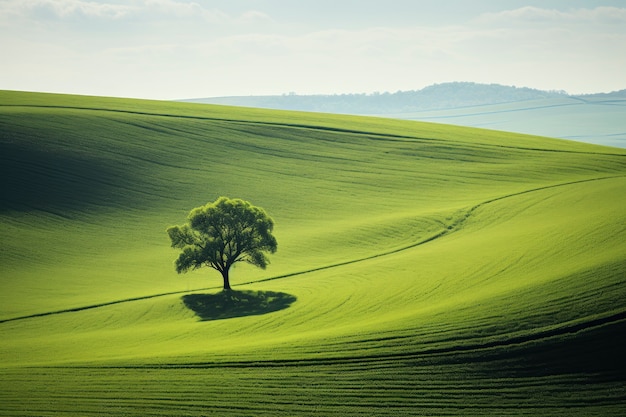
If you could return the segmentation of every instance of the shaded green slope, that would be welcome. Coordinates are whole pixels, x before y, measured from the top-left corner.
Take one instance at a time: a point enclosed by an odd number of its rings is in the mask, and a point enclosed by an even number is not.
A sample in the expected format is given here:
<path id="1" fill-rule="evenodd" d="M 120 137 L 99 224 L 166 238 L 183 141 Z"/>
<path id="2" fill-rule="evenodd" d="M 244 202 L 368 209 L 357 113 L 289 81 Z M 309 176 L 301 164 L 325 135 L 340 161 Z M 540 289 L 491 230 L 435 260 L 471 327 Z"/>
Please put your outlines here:
<path id="1" fill-rule="evenodd" d="M 0 121 L 3 176 L 0 216 L 3 243 L 0 301 L 0 354 L 10 386 L 3 386 L 0 415 L 57 414 L 64 410 L 113 411 L 97 389 L 84 393 L 63 369 L 52 373 L 63 382 L 58 389 L 31 396 L 30 409 L 17 402 L 50 380 L 44 371 L 22 370 L 23 365 L 91 365 L 79 380 L 97 386 L 106 383 L 113 398 L 123 398 L 122 411 L 138 415 L 170 415 L 175 407 L 192 416 L 227 410 L 234 397 L 229 386 L 249 395 L 238 403 L 239 413 L 256 415 L 336 413 L 359 414 L 466 414 L 536 414 L 538 409 L 550 409 L 553 415 L 620 414 L 624 409 L 624 362 L 614 347 L 623 342 L 626 287 L 626 153 L 622 150 L 520 135 L 430 124 L 170 103 L 1 92 Z M 238 266 L 232 273 L 235 288 L 282 292 L 296 298 L 287 308 L 267 314 L 201 322 L 180 300 L 184 292 L 220 285 L 218 277 L 207 270 L 176 277 L 164 227 L 182 222 L 189 209 L 221 195 L 246 198 L 264 208 L 275 218 L 279 249 L 266 272 Z M 171 399 L 151 402 L 140 392 L 139 381 L 169 384 Z M 175 398 L 178 393 L 194 397 L 190 404 Z M 74 400 L 48 405 L 58 395 Z M 160 399 L 163 394 L 154 386 L 147 391 Z M 282 393 L 271 400 L 268 396 L 274 386 Z M 585 400 L 571 396 L 575 390 L 585 393 Z"/>

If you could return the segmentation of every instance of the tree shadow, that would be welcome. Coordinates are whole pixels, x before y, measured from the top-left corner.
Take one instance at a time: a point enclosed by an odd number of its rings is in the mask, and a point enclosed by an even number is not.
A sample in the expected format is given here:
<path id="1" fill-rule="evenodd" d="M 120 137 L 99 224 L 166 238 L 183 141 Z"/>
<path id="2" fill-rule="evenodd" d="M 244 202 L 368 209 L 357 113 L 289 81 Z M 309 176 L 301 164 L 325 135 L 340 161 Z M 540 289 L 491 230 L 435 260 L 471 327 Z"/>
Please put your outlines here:
<path id="1" fill-rule="evenodd" d="M 217 320 L 248 316 L 265 314 L 285 309 L 298 299 L 294 296 L 286 293 L 267 291 L 243 291 L 227 290 L 216 294 L 191 294 L 183 296 L 182 300 L 186 307 L 195 312 L 201 321 L 206 321 Z"/>

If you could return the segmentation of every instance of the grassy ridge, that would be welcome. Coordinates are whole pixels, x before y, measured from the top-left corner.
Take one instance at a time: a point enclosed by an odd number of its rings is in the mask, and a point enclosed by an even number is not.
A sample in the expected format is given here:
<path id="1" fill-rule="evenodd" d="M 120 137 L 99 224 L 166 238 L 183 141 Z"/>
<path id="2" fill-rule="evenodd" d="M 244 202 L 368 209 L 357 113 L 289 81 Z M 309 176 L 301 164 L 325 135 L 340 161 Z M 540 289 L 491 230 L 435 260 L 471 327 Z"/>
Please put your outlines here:
<path id="1" fill-rule="evenodd" d="M 624 412 L 623 377 L 626 366 L 614 347 L 623 341 L 626 254 L 626 154 L 623 150 L 500 132 L 403 121 L 132 100 L 4 92 L 0 94 L 2 190 L 0 217 L 3 239 L 0 321 L 0 357 L 4 366 L 0 415 L 58 415 L 75 412 L 141 415 L 220 415 L 229 410 L 235 415 L 404 414 L 521 415 L 548 409 L 552 415 L 620 414 Z M 220 280 L 208 270 L 179 277 L 175 275 L 164 227 L 182 222 L 189 209 L 221 195 L 246 198 L 264 208 L 276 219 L 279 250 L 266 272 L 238 266 L 233 272 L 233 284 L 241 289 L 282 292 L 296 298 L 289 308 L 262 315 L 202 322 L 180 300 L 184 292 L 216 292 Z M 52 379 L 61 383 L 46 389 Z"/>

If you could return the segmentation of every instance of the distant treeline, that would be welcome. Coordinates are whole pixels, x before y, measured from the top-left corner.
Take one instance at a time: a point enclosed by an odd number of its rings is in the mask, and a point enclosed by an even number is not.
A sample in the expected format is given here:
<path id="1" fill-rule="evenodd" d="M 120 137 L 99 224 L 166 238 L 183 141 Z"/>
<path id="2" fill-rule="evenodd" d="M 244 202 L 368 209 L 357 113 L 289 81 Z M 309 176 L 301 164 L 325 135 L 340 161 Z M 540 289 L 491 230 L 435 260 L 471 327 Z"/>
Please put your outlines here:
<path id="1" fill-rule="evenodd" d="M 564 91 L 546 91 L 523 87 L 506 86 L 497 84 L 483 84 L 468 82 L 452 82 L 429 86 L 420 90 L 362 94 L 310 95 L 300 95 L 293 93 L 269 96 L 241 96 L 192 99 L 183 101 L 263 108 L 335 113 L 360 114 L 393 114 L 430 110 L 449 109 L 462 107 L 495 104 L 559 97 L 571 97 Z M 622 96 L 626 96 L 626 90 L 621 90 Z M 613 95 L 618 93 L 608 93 Z M 582 98 L 587 96 L 577 96 Z"/>

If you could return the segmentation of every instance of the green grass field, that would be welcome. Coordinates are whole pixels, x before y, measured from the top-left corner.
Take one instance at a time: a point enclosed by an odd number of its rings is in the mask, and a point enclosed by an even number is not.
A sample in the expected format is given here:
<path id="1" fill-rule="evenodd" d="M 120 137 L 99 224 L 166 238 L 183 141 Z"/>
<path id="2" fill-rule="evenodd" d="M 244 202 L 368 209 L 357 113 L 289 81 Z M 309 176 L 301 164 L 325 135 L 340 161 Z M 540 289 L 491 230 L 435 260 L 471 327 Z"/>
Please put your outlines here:
<path id="1" fill-rule="evenodd" d="M 486 416 L 490 415 L 619 416 L 626 414 L 626 360 L 622 352 L 626 333 L 626 150 L 510 133 L 409 121 L 164 102 L 2 91 L 0 95 L 0 166 L 2 182 L 0 206 L 0 416 L 118 415 L 123 416 L 280 416 L 361 415 Z M 178 252 L 170 247 L 166 227 L 183 223 L 189 210 L 223 195 L 247 199 L 273 216 L 279 248 L 266 271 L 239 265 L 230 272 L 234 290 L 276 296 L 281 308 L 238 314 L 233 317 L 197 316 L 188 300 L 214 300 L 222 285 L 219 273 L 208 269 L 177 276 L 173 264 Z"/>

